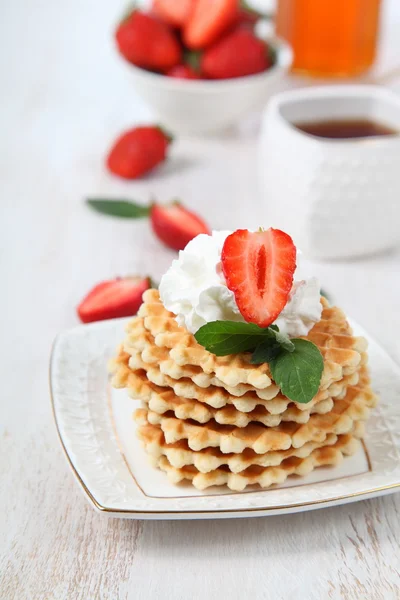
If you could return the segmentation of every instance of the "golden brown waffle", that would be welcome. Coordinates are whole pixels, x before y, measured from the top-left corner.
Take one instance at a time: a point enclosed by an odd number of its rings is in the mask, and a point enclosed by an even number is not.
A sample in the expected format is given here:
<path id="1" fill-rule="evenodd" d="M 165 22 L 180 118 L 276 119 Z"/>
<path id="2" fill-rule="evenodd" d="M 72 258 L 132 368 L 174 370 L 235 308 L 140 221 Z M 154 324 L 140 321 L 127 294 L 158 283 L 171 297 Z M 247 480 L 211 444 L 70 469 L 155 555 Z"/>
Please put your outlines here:
<path id="1" fill-rule="evenodd" d="M 329 412 L 333 406 L 333 398 L 327 398 L 314 404 L 307 410 L 299 410 L 295 404 L 287 401 L 288 407 L 282 412 L 278 414 L 271 414 L 266 407 L 258 405 L 252 411 L 242 412 L 238 410 L 231 404 L 219 409 L 208 406 L 208 403 L 192 399 L 182 398 L 176 395 L 171 388 L 157 386 L 148 380 L 146 372 L 142 370 L 133 371 L 123 362 L 127 355 L 122 355 L 121 361 L 115 370 L 113 385 L 118 388 L 125 387 L 132 399 L 140 399 L 146 403 L 151 411 L 161 414 L 172 411 L 177 419 L 191 419 L 200 423 L 205 423 L 213 419 L 218 423 L 245 427 L 251 422 L 258 422 L 270 427 L 278 426 L 282 421 L 292 421 L 298 423 L 306 423 L 313 413 L 323 414 Z M 204 396 L 208 393 L 203 389 Z M 275 398 L 269 402 L 275 402 Z"/>
<path id="2" fill-rule="evenodd" d="M 250 365 L 250 354 L 246 353 L 230 356 L 218 357 L 206 351 L 187 330 L 178 326 L 173 315 L 164 308 L 156 290 L 147 290 L 143 296 L 144 302 L 139 312 L 139 317 L 131 321 L 127 329 L 128 334 L 124 344 L 125 350 L 130 354 L 139 350 L 144 363 L 158 364 L 161 372 L 175 379 L 186 377 L 193 379 L 194 374 L 197 378 L 195 383 L 201 387 L 208 387 L 215 384 L 211 380 L 216 377 L 223 386 L 235 387 L 241 384 L 249 385 L 256 389 L 263 390 L 274 384 L 271 380 L 268 365 Z M 337 308 L 330 308 L 323 298 L 323 311 L 321 321 L 317 323 L 307 337 L 318 346 L 324 358 L 324 370 L 321 381 L 321 389 L 326 389 L 331 383 L 342 380 L 343 376 L 354 373 L 359 367 L 366 349 L 366 341 L 362 338 L 354 337 L 342 311 Z M 193 372 L 193 367 L 199 370 Z"/>
<path id="3" fill-rule="evenodd" d="M 353 454 L 359 449 L 359 441 L 354 437 L 348 434 L 339 436 L 336 443 L 313 450 L 310 455 L 305 458 L 301 458 L 293 456 L 286 459 L 277 466 L 264 467 L 255 465 L 249 467 L 239 473 L 234 473 L 224 466 L 203 474 L 193 465 L 184 466 L 180 468 L 173 467 L 165 455 L 153 459 L 153 464 L 167 473 L 169 480 L 174 484 L 186 479 L 190 480 L 197 489 L 202 490 L 214 485 L 218 486 L 226 484 L 232 491 L 242 491 L 248 486 L 257 484 L 264 489 L 274 484 L 282 483 L 291 475 L 306 476 L 317 467 L 338 465 L 343 460 L 343 456 Z"/>
<path id="4" fill-rule="evenodd" d="M 244 426 L 245 417 L 242 413 L 252 413 L 250 420 L 259 421 L 268 426 L 275 426 L 282 420 L 290 420 L 300 423 L 306 423 L 311 413 L 316 412 L 322 414 L 331 410 L 333 403 L 332 398 L 340 398 L 344 396 L 349 385 L 357 385 L 359 378 L 359 372 L 344 377 L 342 381 L 334 383 L 326 390 L 321 390 L 309 404 L 293 403 L 280 393 L 270 400 L 261 400 L 255 392 L 249 392 L 238 398 L 229 394 L 225 389 L 212 386 L 207 389 L 198 388 L 190 379 L 175 380 L 164 375 L 154 367 L 149 366 L 138 357 L 134 360 L 120 348 L 119 352 L 110 369 L 114 374 L 113 381 L 114 387 L 121 388 L 127 387 L 129 394 L 135 399 L 149 400 L 149 394 L 137 378 L 142 379 L 146 376 L 149 385 L 154 384 L 152 398 L 153 405 L 151 409 L 162 413 L 172 409 L 178 418 L 191 418 L 200 422 L 205 422 L 211 418 L 215 418 L 217 422 Z M 212 412 L 197 406 L 196 400 L 215 409 L 226 409 L 219 412 L 219 417 L 205 417 Z M 179 398 L 167 410 L 166 403 L 171 401 L 175 395 Z M 240 424 L 235 414 L 237 411 L 241 413 Z M 197 409 L 189 415 L 190 407 L 195 408 Z M 278 420 L 271 417 L 278 415 L 283 416 Z M 136 367 L 134 372 L 129 365 Z M 177 413 L 174 406 L 179 406 Z M 160 395 L 158 400 L 154 394 Z"/>
<path id="5" fill-rule="evenodd" d="M 142 400 L 142 408 L 136 411 L 135 418 L 138 423 L 138 435 L 154 463 L 167 473 L 172 482 L 190 479 L 198 489 L 225 484 L 233 490 L 241 490 L 250 485 L 257 484 L 263 487 L 282 482 L 291 474 L 305 475 L 318 466 L 336 464 L 346 455 L 355 451 L 370 409 L 377 403 L 369 384 L 365 339 L 354 337 L 343 313 L 338 308 L 330 308 L 324 299 L 322 318 L 306 337 L 318 346 L 324 358 L 324 369 L 319 392 L 309 404 L 297 404 L 283 396 L 271 378 L 268 365 L 251 365 L 249 353 L 218 358 L 196 343 L 194 336 L 176 324 L 174 315 L 163 307 L 156 290 L 147 290 L 138 317 L 128 322 L 126 338 L 111 366 L 114 387 L 125 387 L 133 398 Z"/>
<path id="6" fill-rule="evenodd" d="M 141 321 L 137 320 L 130 323 L 131 333 L 128 337 L 130 341 L 125 340 L 124 349 L 130 356 L 129 364 L 133 370 L 144 369 L 148 372 L 149 379 L 160 385 L 165 385 L 161 379 L 178 381 L 190 379 L 195 387 L 205 389 L 212 387 L 224 389 L 229 395 L 239 397 L 254 392 L 261 400 L 269 400 L 278 394 L 279 388 L 273 383 L 264 389 L 260 389 L 249 384 L 240 383 L 235 386 L 229 386 L 213 374 L 204 373 L 201 368 L 189 365 L 183 367 L 176 364 L 169 356 L 167 349 L 154 346 L 154 340 L 150 334 L 146 332 Z M 325 392 L 333 385 L 338 384 L 343 391 L 343 382 L 357 372 L 362 365 L 366 363 L 367 359 L 366 353 L 362 351 L 360 364 L 352 372 L 345 375 L 338 381 L 333 380 L 329 385 L 320 385 L 320 392 Z M 326 397 L 333 394 L 325 394 Z M 268 368 L 266 364 L 262 366 Z"/>
<path id="7" fill-rule="evenodd" d="M 172 359 L 168 358 L 168 353 L 166 349 L 157 348 L 158 354 L 162 354 L 162 358 L 157 361 L 152 363 L 148 363 L 143 360 L 142 356 L 148 356 L 147 352 L 136 351 L 130 347 L 126 348 L 126 343 L 124 346 L 128 351 L 130 355 L 129 364 L 133 370 L 144 369 L 147 371 L 149 379 L 159 385 L 167 385 L 161 382 L 175 382 L 168 387 L 185 383 L 191 382 L 193 387 L 201 394 L 201 390 L 207 390 L 207 395 L 212 387 L 218 394 L 220 389 L 221 395 L 225 391 L 228 396 L 240 397 L 249 393 L 253 393 L 262 400 L 268 400 L 276 396 L 279 392 L 279 388 L 274 384 L 262 390 L 253 387 L 247 384 L 239 384 L 234 387 L 229 386 L 225 384 L 215 376 L 203 373 L 200 368 L 188 366 L 180 367 L 174 363 Z"/>
<path id="8" fill-rule="evenodd" d="M 285 411 L 292 403 L 300 411 L 308 412 L 311 407 L 325 399 L 343 396 L 348 386 L 358 384 L 359 372 L 344 377 L 341 382 L 335 382 L 326 390 L 321 390 L 309 404 L 293 403 L 280 393 L 269 400 L 260 398 L 260 391 L 256 392 L 251 390 L 240 396 L 229 393 L 226 389 L 214 386 L 204 389 L 197 386 L 189 379 L 175 380 L 163 374 L 156 368 L 147 366 L 143 364 L 148 380 L 160 387 L 167 387 L 172 389 L 177 396 L 201 402 L 218 409 L 228 405 L 233 405 L 239 412 L 250 412 L 261 406 L 271 414 L 279 414 Z"/>
<path id="9" fill-rule="evenodd" d="M 127 336 L 124 342 L 124 350 L 132 355 L 135 351 L 140 351 L 142 360 L 150 364 L 157 364 L 162 372 L 176 379 L 187 377 L 193 378 L 198 386 L 205 388 L 213 384 L 213 379 L 216 385 L 234 387 L 240 384 L 246 384 L 256 389 L 267 389 L 273 384 L 268 374 L 268 365 L 250 365 L 251 354 L 243 354 L 231 355 L 224 357 L 216 357 L 205 350 L 202 346 L 198 345 L 193 336 L 183 329 L 179 328 L 184 334 L 185 338 L 191 338 L 199 351 L 215 359 L 219 358 L 219 364 L 214 366 L 214 370 L 208 368 L 205 360 L 204 365 L 194 364 L 194 358 L 191 362 L 179 363 L 176 359 L 177 353 L 164 346 L 160 347 L 156 345 L 155 338 L 145 327 L 143 318 L 137 317 L 128 325 Z M 178 326 L 173 317 L 171 320 Z M 278 389 L 274 386 L 277 394 Z"/>
<path id="10" fill-rule="evenodd" d="M 148 423 L 160 425 L 168 444 L 174 443 L 180 440 L 187 440 L 188 446 L 193 450 L 197 451 L 209 447 L 217 447 L 224 453 L 240 453 L 246 448 L 252 448 L 258 455 L 277 450 L 285 450 L 291 447 L 298 448 L 308 442 L 323 442 L 331 432 L 337 435 L 348 433 L 354 427 L 354 422 L 367 419 L 369 415 L 369 409 L 376 405 L 376 397 L 370 388 L 367 375 L 363 375 L 360 380 L 360 385 L 349 387 L 345 397 L 340 400 L 335 400 L 332 410 L 328 413 L 320 415 L 316 414 L 311 415 L 307 423 L 301 424 L 290 422 L 283 422 L 278 426 L 268 428 L 261 424 L 253 423 L 241 428 L 230 425 L 222 425 L 213 420 L 201 425 L 190 420 L 184 421 L 177 419 L 171 412 L 163 415 L 144 409 L 138 409 L 135 414 L 135 418 L 140 425 Z"/>
<path id="11" fill-rule="evenodd" d="M 306 458 L 316 449 L 323 446 L 330 446 L 337 442 L 338 436 L 330 433 L 322 444 L 315 442 L 308 442 L 298 449 L 292 448 L 282 451 L 269 452 L 265 454 L 258 454 L 250 449 L 246 449 L 240 454 L 231 453 L 226 455 L 216 448 L 206 448 L 200 451 L 192 451 L 185 440 L 181 440 L 173 444 L 167 444 L 163 433 L 159 425 L 146 424 L 138 427 L 137 434 L 143 444 L 148 455 L 158 460 L 162 455 L 166 456 L 171 466 L 179 469 L 185 466 L 192 465 L 200 472 L 207 473 L 225 465 L 232 473 L 239 473 L 251 466 L 255 465 L 263 467 L 277 466 L 289 457 Z M 358 438 L 362 437 L 365 425 L 361 422 L 357 422 L 351 431 L 351 435 Z"/>

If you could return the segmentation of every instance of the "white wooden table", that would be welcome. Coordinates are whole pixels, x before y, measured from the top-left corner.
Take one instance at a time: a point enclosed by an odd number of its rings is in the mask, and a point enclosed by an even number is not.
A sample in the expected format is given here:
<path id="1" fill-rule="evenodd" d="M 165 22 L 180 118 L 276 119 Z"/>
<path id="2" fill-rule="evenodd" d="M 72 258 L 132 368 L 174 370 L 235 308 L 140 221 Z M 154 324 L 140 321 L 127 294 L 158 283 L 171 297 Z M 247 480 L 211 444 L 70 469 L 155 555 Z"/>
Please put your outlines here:
<path id="1" fill-rule="evenodd" d="M 111 520 L 94 512 L 79 491 L 60 448 L 51 416 L 46 366 L 55 333 L 77 323 L 73 307 L 94 283 L 117 274 L 150 273 L 157 279 L 174 256 L 155 242 L 145 224 L 124 223 L 96 216 L 83 206 L 83 197 L 95 194 L 145 199 L 155 194 L 163 202 L 177 195 L 210 220 L 215 228 L 258 227 L 255 131 L 249 130 L 205 140 L 179 140 L 174 147 L 171 161 L 153 177 L 137 183 L 122 183 L 108 175 L 103 167 L 103 154 L 117 132 L 149 115 L 135 94 L 125 68 L 112 48 L 111 30 L 124 5 L 123 1 L 73 0 L 66 2 L 15 0 L 3 3 L 0 10 L 1 68 L 0 246 L 1 282 L 1 426 L 0 599 L 5 600 L 115 599 L 128 600 L 205 598 L 314 599 L 334 598 L 387 600 L 400 597 L 400 494 L 345 506 L 283 517 L 238 520 L 182 522 L 147 522 Z M 379 339 L 396 361 L 400 361 L 400 254 L 394 252 L 368 259 L 336 264 L 318 263 L 313 268 L 338 303 Z M 400 13 L 397 0 L 386 5 L 383 57 L 379 73 L 394 65 L 400 54 Z M 400 77 L 391 84 L 400 90 Z"/>

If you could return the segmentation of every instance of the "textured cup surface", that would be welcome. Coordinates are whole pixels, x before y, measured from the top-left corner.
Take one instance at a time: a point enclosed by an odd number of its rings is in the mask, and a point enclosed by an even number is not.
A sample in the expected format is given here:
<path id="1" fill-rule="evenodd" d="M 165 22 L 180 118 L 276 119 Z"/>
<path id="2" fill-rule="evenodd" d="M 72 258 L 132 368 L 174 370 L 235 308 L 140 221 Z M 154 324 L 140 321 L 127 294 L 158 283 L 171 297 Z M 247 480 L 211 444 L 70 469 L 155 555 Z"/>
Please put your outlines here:
<path id="1" fill-rule="evenodd" d="M 372 86 L 330 86 L 286 92 L 273 97 L 265 110 L 260 141 L 259 168 L 263 201 L 262 206 L 264 220 L 268 226 L 278 227 L 290 232 L 297 244 L 306 255 L 316 258 L 342 258 L 373 253 L 398 245 L 400 239 L 400 98 L 392 92 Z M 317 137 L 303 132 L 294 126 L 295 123 L 340 119 L 367 119 L 381 123 L 399 131 L 399 135 L 380 136 L 373 138 L 329 139 Z"/>

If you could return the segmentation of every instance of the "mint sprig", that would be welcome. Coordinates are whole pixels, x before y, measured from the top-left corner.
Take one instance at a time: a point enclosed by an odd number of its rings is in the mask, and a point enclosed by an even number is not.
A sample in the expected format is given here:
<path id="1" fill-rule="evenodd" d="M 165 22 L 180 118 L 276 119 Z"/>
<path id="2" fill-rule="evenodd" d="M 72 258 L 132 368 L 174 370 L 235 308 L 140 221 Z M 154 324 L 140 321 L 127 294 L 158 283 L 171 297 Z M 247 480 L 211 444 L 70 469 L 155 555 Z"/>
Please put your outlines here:
<path id="1" fill-rule="evenodd" d="M 252 352 L 251 363 L 256 364 L 269 363 L 273 379 L 280 388 L 283 394 L 293 401 L 301 403 L 307 403 L 311 401 L 318 391 L 323 370 L 323 358 L 317 346 L 311 342 L 303 339 L 290 339 L 285 334 L 281 333 L 276 325 L 265 328 L 261 328 L 254 324 L 229 321 L 213 321 L 201 327 L 195 335 L 196 340 L 210 352 L 218 356 L 224 356 L 241 352 Z"/>

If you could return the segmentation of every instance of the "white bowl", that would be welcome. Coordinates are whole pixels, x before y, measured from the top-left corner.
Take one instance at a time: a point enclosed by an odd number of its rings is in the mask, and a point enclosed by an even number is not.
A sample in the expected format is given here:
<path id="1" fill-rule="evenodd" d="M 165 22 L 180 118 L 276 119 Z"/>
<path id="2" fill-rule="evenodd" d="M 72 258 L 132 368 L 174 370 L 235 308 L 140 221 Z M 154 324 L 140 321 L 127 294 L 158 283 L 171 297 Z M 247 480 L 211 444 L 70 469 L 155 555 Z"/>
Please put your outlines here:
<path id="1" fill-rule="evenodd" d="M 364 85 L 343 85 L 303 89 L 281 93 L 270 100 L 264 115 L 260 145 L 259 166 L 263 198 L 262 207 L 263 225 L 281 228 L 290 233 L 303 253 L 314 258 L 342 258 L 374 253 L 397 245 L 400 241 L 400 134 L 367 138 L 333 139 L 320 138 L 303 132 L 294 126 L 295 123 L 341 119 L 367 119 L 384 124 L 400 132 L 400 96 L 382 88 Z"/>
<path id="2" fill-rule="evenodd" d="M 188 80 L 173 78 L 150 72 L 131 64 L 127 65 L 132 75 L 137 92 L 148 104 L 161 124 L 173 132 L 187 134 L 199 134 L 215 132 L 235 123 L 252 110 L 261 109 L 272 92 L 272 84 L 286 72 L 291 65 L 292 55 L 290 47 L 284 42 L 273 37 L 268 43 L 276 50 L 276 63 L 265 72 L 255 75 L 225 80 Z"/>

